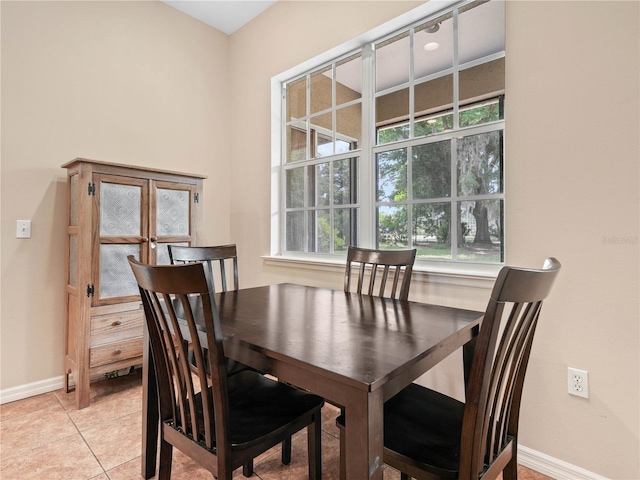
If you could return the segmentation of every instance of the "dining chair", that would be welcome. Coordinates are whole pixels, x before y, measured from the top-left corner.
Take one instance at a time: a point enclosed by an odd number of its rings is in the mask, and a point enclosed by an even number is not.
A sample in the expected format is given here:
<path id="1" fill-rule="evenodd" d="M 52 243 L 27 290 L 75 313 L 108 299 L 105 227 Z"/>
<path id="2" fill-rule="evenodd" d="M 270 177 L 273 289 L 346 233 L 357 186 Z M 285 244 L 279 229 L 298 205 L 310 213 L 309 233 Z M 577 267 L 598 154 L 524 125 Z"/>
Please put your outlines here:
<path id="1" fill-rule="evenodd" d="M 344 290 L 347 294 L 352 291 L 351 283 L 353 274 L 357 271 L 357 282 L 355 286 L 355 293 L 375 296 L 407 300 L 409 292 L 413 267 L 416 255 L 416 249 L 404 250 L 384 250 L 370 249 L 348 246 L 344 283 Z M 340 428 L 339 432 L 340 440 L 340 476 L 343 480 L 346 476 L 345 445 L 346 445 L 344 428 Z M 345 419 L 344 408 L 340 407 L 341 412 L 336 421 L 339 427 L 344 425 Z M 391 279 L 390 284 L 386 283 Z"/>
<path id="2" fill-rule="evenodd" d="M 469 373 L 466 379 L 466 401 L 462 402 L 414 383 L 387 401 L 384 407 L 384 462 L 401 471 L 401 480 L 418 479 L 433 479 L 494 480 L 501 472 L 504 480 L 517 480 L 517 458 L 518 424 L 523 384 L 535 332 L 543 302 L 550 293 L 561 266 L 556 258 L 547 258 L 541 270 L 518 268 L 505 266 L 500 271 L 493 288 L 477 339 Z"/>
<path id="3" fill-rule="evenodd" d="M 128 259 L 138 284 L 144 309 L 156 374 L 160 413 L 160 443 L 159 480 L 170 479 L 173 447 L 177 448 L 222 480 L 231 480 L 234 470 L 306 427 L 308 437 L 309 479 L 321 479 L 321 410 L 324 402 L 322 398 L 268 378 L 253 370 L 246 370 L 231 376 L 227 375 L 222 329 L 211 287 L 202 263 L 154 266 L 142 264 L 129 255 Z M 189 341 L 193 344 L 196 363 L 196 374 L 190 367 L 184 347 Z M 206 358 L 202 353 L 204 348 L 210 353 Z"/>
<path id="4" fill-rule="evenodd" d="M 352 271 L 357 269 L 358 277 L 355 293 L 364 294 L 407 300 L 409 291 L 413 267 L 415 261 L 416 249 L 406 250 L 377 250 L 348 246 L 344 285 L 345 292 L 351 292 Z M 387 284 L 388 279 L 392 279 L 391 283 Z M 379 267 L 382 272 L 379 274 Z"/>
<path id="5" fill-rule="evenodd" d="M 214 286 L 216 277 L 219 281 L 221 288 L 214 288 L 214 291 L 220 291 L 239 290 L 239 282 L 237 248 L 235 244 L 227 244 L 229 245 L 211 246 L 185 246 L 169 245 L 168 250 L 171 264 L 180 264 L 198 262 L 203 262 L 206 267 Z M 228 287 L 228 275 L 232 274 L 233 288 Z M 227 266 L 231 266 L 231 272 L 227 273 Z"/>
<path id="6" fill-rule="evenodd" d="M 171 264 L 183 264 L 199 262 L 203 263 L 207 276 L 210 280 L 213 290 L 225 292 L 239 289 L 239 281 L 237 248 L 235 244 L 213 246 L 188 246 L 168 245 L 168 251 Z M 283 443 L 281 453 L 281 462 L 287 466 L 291 461 L 292 444 L 289 436 Z M 233 375 L 250 367 L 228 359 L 227 368 L 228 375 Z M 248 477 L 253 474 L 253 460 L 245 465 L 243 474 Z M 191 365 L 195 365 L 194 351 L 190 348 L 188 355 Z M 215 288 L 216 282 L 220 285 L 220 289 Z M 207 356 L 206 349 L 203 355 Z"/>

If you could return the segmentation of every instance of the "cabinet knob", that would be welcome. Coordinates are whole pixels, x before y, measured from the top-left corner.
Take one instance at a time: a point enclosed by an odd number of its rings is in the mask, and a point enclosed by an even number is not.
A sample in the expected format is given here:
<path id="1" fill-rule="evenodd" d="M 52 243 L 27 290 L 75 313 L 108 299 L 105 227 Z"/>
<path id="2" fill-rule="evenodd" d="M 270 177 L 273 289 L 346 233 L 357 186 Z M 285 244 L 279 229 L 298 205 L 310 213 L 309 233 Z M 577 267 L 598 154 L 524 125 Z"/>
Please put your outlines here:
<path id="1" fill-rule="evenodd" d="M 122 350 L 120 349 L 116 349 L 118 350 L 115 350 L 114 354 L 116 355 L 120 355 L 122 352 Z"/>
<path id="2" fill-rule="evenodd" d="M 112 326 L 116 327 L 114 326 L 117 326 L 121 325 L 122 322 L 119 320 L 117 320 L 113 322 L 112 325 Z"/>
<path id="3" fill-rule="evenodd" d="M 143 243 L 147 243 L 149 241 L 148 237 L 142 237 L 142 241 Z"/>

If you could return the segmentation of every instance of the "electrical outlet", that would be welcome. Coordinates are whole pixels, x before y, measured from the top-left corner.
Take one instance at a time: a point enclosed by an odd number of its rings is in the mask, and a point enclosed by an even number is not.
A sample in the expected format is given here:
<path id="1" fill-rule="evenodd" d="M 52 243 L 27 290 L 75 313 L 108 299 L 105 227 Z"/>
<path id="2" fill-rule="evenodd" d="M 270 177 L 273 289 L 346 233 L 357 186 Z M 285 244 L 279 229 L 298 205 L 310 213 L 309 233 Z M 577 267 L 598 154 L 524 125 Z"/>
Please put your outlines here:
<path id="1" fill-rule="evenodd" d="M 568 367 L 568 392 L 569 394 L 586 398 L 589 398 L 589 393 L 588 372 L 583 370 Z"/>

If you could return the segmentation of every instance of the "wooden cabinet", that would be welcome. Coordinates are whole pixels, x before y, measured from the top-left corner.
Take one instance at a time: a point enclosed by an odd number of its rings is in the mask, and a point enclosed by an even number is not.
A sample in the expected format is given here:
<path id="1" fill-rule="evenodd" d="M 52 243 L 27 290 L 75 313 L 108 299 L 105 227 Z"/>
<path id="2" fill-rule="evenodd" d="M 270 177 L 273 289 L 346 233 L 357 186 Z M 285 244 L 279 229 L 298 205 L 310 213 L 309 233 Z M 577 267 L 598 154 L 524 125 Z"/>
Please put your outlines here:
<path id="1" fill-rule="evenodd" d="M 71 382 L 75 383 L 76 404 L 79 409 L 88 406 L 90 401 L 90 381 L 105 374 L 142 363 L 143 312 L 135 279 L 126 257 L 132 255 L 144 263 L 169 264 L 168 244 L 187 245 L 197 244 L 202 215 L 201 201 L 203 176 L 143 168 L 78 158 L 61 166 L 68 170 L 67 223 L 64 368 L 65 388 L 68 392 Z"/>

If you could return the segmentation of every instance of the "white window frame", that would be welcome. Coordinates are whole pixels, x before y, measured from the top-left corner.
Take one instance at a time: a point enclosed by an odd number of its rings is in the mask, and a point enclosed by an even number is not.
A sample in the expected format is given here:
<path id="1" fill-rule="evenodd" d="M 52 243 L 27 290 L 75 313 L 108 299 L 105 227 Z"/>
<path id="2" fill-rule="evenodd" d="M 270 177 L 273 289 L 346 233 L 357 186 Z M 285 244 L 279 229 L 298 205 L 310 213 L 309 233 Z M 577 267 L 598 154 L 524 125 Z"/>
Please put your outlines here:
<path id="1" fill-rule="evenodd" d="M 344 255 L 336 255 L 316 253 L 290 252 L 282 253 L 285 234 L 285 215 L 284 196 L 280 193 L 284 185 L 284 169 L 282 165 L 283 125 L 282 99 L 283 83 L 312 70 L 362 49 L 363 69 L 372 68 L 374 54 L 371 45 L 393 35 L 399 30 L 461 3 L 459 0 L 432 0 L 364 34 L 273 77 L 271 81 L 271 228 L 270 256 L 265 257 L 267 263 L 287 264 L 292 267 L 307 268 L 311 265 L 332 269 L 334 265 L 343 267 Z M 388 148 L 389 144 L 375 145 L 375 127 L 370 102 L 363 102 L 363 127 L 361 148 L 344 154 L 347 157 L 359 157 L 359 167 L 358 176 L 372 180 L 360 182 L 360 244 L 375 245 L 375 180 L 375 152 Z M 417 261 L 415 271 L 447 276 L 451 274 L 475 278 L 481 281 L 495 277 L 502 264 L 490 264 L 441 261 L 431 262 L 427 261 Z M 363 75 L 362 97 L 372 94 L 375 86 L 366 82 L 372 75 Z M 470 130 L 487 130 L 485 125 Z M 458 108 L 455 97 L 454 108 Z M 491 131 L 496 127 L 490 126 Z"/>

